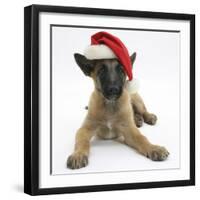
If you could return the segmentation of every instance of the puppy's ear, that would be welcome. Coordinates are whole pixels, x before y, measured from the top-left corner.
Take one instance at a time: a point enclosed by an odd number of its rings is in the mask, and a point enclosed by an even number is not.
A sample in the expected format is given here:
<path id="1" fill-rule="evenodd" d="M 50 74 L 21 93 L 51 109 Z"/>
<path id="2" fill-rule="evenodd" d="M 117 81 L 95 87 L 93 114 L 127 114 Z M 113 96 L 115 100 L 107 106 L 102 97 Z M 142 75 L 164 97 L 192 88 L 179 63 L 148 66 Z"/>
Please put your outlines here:
<path id="1" fill-rule="evenodd" d="M 85 56 L 81 55 L 82 54 L 75 53 L 74 56 L 76 62 L 81 69 L 84 73 L 86 76 L 90 76 L 91 73 L 94 67 L 94 64 L 92 60 L 88 60 Z"/>
<path id="2" fill-rule="evenodd" d="M 134 61 L 135 63 L 136 56 L 136 52 L 134 52 L 130 57 L 132 65 L 133 65 Z"/>

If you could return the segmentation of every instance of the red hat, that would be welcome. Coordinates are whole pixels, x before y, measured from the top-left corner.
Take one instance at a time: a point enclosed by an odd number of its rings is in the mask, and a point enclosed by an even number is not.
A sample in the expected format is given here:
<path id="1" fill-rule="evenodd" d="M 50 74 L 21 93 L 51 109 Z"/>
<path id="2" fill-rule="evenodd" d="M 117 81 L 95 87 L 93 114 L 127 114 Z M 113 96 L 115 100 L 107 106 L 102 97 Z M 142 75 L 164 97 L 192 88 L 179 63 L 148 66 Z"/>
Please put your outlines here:
<path id="1" fill-rule="evenodd" d="M 127 75 L 130 81 L 131 79 L 132 81 L 132 66 L 128 51 L 127 49 L 120 39 L 106 32 L 97 32 L 97 33 L 91 36 L 91 46 L 88 47 L 85 51 L 84 55 L 89 59 L 106 59 L 117 58 L 121 64 L 122 64 Z"/>

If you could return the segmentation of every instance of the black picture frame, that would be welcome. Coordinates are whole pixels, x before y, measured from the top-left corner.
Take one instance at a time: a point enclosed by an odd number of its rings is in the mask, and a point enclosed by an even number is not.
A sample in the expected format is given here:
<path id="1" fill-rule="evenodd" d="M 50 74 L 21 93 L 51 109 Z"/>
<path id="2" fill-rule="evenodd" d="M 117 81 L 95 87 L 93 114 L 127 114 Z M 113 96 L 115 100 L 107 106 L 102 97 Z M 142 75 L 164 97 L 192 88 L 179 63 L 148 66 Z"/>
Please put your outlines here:
<path id="1" fill-rule="evenodd" d="M 24 8 L 24 192 L 31 195 L 59 194 L 63 193 L 91 192 L 100 191 L 120 190 L 131 189 L 154 188 L 161 187 L 169 187 L 180 186 L 195 185 L 195 15 L 189 14 L 182 14 L 140 11 L 101 9 L 94 8 L 72 7 L 38 5 L 37 5 L 32 5 Z M 120 16 L 131 17 L 150 18 L 159 19 L 182 20 L 188 20 L 190 24 L 190 179 L 188 180 L 167 181 L 157 182 L 139 183 L 117 184 L 85 186 L 75 187 L 49 188 L 43 189 L 39 188 L 39 12 L 60 13 L 66 13 L 87 14 L 105 16 Z"/>

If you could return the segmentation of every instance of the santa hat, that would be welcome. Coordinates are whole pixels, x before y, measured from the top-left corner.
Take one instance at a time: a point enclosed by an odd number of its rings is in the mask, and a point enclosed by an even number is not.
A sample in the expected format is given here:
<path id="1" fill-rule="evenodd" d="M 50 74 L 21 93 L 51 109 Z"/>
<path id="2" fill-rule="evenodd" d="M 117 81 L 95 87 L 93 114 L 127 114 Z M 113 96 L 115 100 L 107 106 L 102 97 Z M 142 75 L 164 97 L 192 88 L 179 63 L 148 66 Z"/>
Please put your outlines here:
<path id="1" fill-rule="evenodd" d="M 86 48 L 84 54 L 86 58 L 91 60 L 96 59 L 110 59 L 117 58 L 124 68 L 125 71 L 129 79 L 129 81 L 127 81 L 127 89 L 132 93 L 134 93 L 130 91 L 136 91 L 135 85 L 139 86 L 137 85 L 139 84 L 135 84 L 135 80 L 131 81 L 133 77 L 132 72 L 132 65 L 128 51 L 126 47 L 120 39 L 115 36 L 110 34 L 110 33 L 105 32 L 101 31 L 103 32 L 98 32 L 91 36 L 91 45 Z"/>

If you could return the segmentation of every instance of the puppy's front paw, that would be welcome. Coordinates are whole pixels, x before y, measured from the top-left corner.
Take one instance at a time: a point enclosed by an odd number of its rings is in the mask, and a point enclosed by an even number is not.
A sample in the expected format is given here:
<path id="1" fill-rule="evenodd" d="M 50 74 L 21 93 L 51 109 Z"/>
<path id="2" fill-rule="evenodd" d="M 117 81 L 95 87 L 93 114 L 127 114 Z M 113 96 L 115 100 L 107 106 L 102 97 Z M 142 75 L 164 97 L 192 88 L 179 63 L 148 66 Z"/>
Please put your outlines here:
<path id="1" fill-rule="evenodd" d="M 166 160 L 169 154 L 169 153 L 165 147 L 160 146 L 156 145 L 152 145 L 152 146 L 148 152 L 147 153 L 147 157 L 154 161 L 162 161 Z"/>
<path id="2" fill-rule="evenodd" d="M 72 155 L 68 157 L 67 163 L 67 167 L 71 169 L 78 169 L 84 167 L 86 167 L 88 164 L 88 156 L 84 154 L 80 153 L 73 153 Z"/>
<path id="3" fill-rule="evenodd" d="M 157 116 L 154 114 L 149 113 L 145 113 L 144 116 L 144 120 L 147 124 L 154 125 L 156 124 L 157 120 Z"/>

